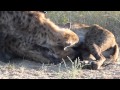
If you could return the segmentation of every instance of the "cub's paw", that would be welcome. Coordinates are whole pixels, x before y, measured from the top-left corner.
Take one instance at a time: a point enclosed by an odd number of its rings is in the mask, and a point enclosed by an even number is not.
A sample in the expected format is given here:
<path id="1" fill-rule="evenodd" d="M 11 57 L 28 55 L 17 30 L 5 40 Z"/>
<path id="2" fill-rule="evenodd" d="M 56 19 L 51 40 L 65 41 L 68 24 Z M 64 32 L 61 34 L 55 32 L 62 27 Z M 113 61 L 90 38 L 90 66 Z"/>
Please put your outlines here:
<path id="1" fill-rule="evenodd" d="M 100 69 L 99 63 L 97 61 L 93 61 L 92 63 L 91 61 L 91 68 L 92 70 L 96 70 Z"/>

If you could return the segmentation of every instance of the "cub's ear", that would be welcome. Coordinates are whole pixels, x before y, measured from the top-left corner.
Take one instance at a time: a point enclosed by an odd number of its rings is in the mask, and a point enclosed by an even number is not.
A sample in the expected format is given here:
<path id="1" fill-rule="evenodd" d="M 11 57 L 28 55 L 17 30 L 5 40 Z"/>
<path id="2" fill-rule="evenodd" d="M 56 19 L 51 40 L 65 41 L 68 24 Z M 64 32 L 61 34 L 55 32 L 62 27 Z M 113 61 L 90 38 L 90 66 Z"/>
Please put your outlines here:
<path id="1" fill-rule="evenodd" d="M 71 27 L 71 23 L 69 23 L 71 22 L 67 23 L 63 26 L 66 28 L 70 29 Z"/>

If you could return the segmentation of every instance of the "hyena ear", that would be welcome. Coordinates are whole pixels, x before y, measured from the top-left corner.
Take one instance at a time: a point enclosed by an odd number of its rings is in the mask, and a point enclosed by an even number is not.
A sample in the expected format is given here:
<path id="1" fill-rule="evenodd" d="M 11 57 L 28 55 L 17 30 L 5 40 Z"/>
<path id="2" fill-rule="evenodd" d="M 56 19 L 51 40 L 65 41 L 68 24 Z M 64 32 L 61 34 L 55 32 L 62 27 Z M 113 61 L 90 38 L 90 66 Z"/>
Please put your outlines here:
<path id="1" fill-rule="evenodd" d="M 69 23 L 71 22 L 67 23 L 63 26 L 66 26 L 64 27 L 70 29 L 71 27 L 71 23 Z"/>
<path id="2" fill-rule="evenodd" d="M 47 11 L 46 11 L 39 11 L 45 13 L 46 15 Z"/>

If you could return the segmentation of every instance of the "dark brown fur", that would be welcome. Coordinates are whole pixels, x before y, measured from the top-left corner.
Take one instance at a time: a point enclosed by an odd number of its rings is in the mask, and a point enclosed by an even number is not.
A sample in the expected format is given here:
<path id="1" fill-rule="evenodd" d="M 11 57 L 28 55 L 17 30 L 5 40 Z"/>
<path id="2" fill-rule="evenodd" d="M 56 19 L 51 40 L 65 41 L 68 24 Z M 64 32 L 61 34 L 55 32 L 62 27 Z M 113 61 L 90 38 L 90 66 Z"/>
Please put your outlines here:
<path id="1" fill-rule="evenodd" d="M 68 29 L 60 28 L 51 21 L 46 17 L 45 17 L 44 13 L 42 13 L 38 11 L 0 11 L 0 33 L 2 38 L 0 40 L 4 42 L 1 42 L 1 52 L 9 53 L 9 54 L 14 56 L 15 55 L 23 58 L 27 58 L 31 60 L 38 61 L 42 63 L 50 63 L 51 61 L 58 60 L 62 58 L 62 56 L 57 56 L 55 53 L 57 52 L 55 48 L 63 50 L 64 55 L 67 55 L 63 57 L 63 58 L 70 55 L 65 51 L 65 53 L 64 54 L 64 49 L 66 46 L 73 46 L 79 42 L 79 38 L 78 37 L 75 33 Z M 73 51 L 69 50 L 69 52 L 74 53 Z M 62 48 L 58 48 L 62 46 L 63 48 L 61 49 Z M 52 60 L 49 60 L 50 59 Z"/>
<path id="2" fill-rule="evenodd" d="M 71 25 L 71 29 L 79 36 L 81 44 L 76 50 L 81 54 L 82 54 L 82 59 L 88 59 L 97 60 L 92 63 L 93 69 L 99 69 L 102 64 L 103 64 L 107 57 L 111 58 L 113 61 L 113 63 L 117 61 L 119 53 L 119 48 L 114 35 L 113 34 L 113 33 L 108 30 L 101 27 L 101 26 L 94 24 L 96 25 L 89 26 L 84 24 L 80 24 L 76 23 Z M 62 27 L 66 26 L 65 27 L 70 26 L 67 24 Z M 79 47 L 80 53 L 78 50 Z"/>

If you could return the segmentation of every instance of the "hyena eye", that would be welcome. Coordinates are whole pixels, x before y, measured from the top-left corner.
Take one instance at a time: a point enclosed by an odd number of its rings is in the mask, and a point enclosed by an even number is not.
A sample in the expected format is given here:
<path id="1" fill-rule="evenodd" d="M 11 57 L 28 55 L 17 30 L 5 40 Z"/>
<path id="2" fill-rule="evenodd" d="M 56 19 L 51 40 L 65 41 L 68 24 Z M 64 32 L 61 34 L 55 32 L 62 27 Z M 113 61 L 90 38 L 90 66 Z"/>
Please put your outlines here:
<path id="1" fill-rule="evenodd" d="M 60 39 L 57 40 L 60 41 Z"/>
<path id="2" fill-rule="evenodd" d="M 61 41 L 61 39 L 57 39 L 57 43 L 59 46 L 62 42 Z"/>

